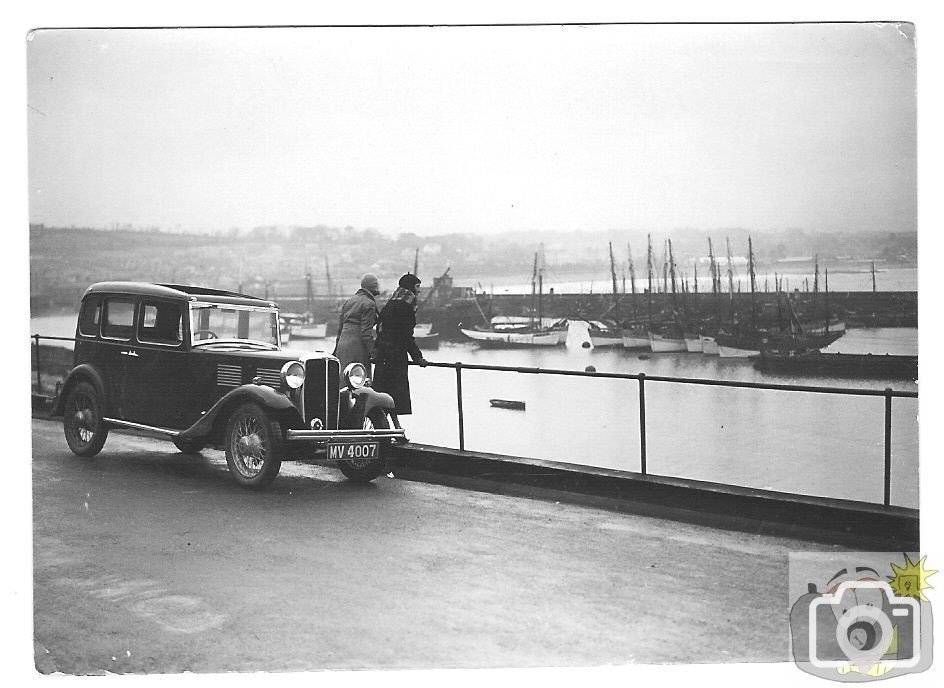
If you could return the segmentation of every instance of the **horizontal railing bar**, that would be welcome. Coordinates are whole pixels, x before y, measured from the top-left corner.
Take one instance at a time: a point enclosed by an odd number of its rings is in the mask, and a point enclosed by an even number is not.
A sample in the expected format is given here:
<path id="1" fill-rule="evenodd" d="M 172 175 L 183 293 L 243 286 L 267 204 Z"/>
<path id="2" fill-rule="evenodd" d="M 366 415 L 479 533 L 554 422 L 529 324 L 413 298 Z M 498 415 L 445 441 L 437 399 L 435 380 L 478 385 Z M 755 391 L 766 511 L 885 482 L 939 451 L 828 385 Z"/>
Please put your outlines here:
<path id="1" fill-rule="evenodd" d="M 873 396 L 884 397 L 889 395 L 895 398 L 918 398 L 918 392 L 874 390 L 868 389 L 783 384 L 664 376 L 646 374 L 646 380 L 651 381 L 724 387 L 782 391 L 791 391 L 860 396 Z M 513 372 L 525 374 L 543 374 L 591 378 L 618 379 L 633 380 L 638 379 L 639 374 L 604 372 L 593 372 L 574 370 L 546 368 L 490 365 L 485 364 L 436 362 L 428 361 L 425 365 L 432 367 L 455 369 L 460 366 L 467 370 L 480 370 L 502 372 Z M 75 342 L 75 338 L 58 337 L 35 334 L 30 339 L 44 339 Z M 409 365 L 421 365 L 411 361 Z"/>
<path id="2" fill-rule="evenodd" d="M 782 384 L 663 376 L 646 374 L 646 380 L 651 381 L 738 388 L 786 391 L 795 391 L 831 394 L 884 397 L 888 395 L 900 398 L 918 398 L 918 392 L 900 391 L 891 391 L 866 389 Z M 467 369 L 530 374 L 546 374 L 562 376 L 635 380 L 639 378 L 639 374 L 604 372 L 594 372 L 560 369 L 506 366 L 465 363 L 448 363 L 427 361 L 427 367 L 454 368 L 460 365 L 463 370 Z M 411 361 L 410 365 L 421 365 Z"/>

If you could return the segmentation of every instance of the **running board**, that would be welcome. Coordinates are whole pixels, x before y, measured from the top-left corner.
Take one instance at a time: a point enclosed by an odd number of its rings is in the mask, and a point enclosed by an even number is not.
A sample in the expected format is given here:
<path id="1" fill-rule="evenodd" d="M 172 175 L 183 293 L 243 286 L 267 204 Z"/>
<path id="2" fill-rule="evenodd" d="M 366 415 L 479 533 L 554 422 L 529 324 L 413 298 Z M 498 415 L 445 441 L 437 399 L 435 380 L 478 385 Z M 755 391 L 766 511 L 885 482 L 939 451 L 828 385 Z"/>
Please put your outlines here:
<path id="1" fill-rule="evenodd" d="M 154 432 L 167 435 L 171 437 L 175 437 L 181 433 L 179 431 L 127 421 L 103 417 L 103 421 L 110 425 Z"/>

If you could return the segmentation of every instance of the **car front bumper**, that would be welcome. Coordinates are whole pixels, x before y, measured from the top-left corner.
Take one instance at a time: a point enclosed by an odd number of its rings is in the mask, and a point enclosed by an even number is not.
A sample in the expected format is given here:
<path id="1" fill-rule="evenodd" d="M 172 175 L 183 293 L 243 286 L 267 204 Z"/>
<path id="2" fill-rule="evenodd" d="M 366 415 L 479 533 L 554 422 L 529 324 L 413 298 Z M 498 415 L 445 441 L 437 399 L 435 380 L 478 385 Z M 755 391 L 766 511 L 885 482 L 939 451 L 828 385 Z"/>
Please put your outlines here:
<path id="1" fill-rule="evenodd" d="M 317 444 L 326 444 L 330 442 L 344 442 L 349 443 L 382 441 L 406 437 L 403 429 L 383 429 L 368 431 L 356 429 L 342 430 L 289 430 L 285 431 L 286 440 L 292 442 L 311 442 Z"/>

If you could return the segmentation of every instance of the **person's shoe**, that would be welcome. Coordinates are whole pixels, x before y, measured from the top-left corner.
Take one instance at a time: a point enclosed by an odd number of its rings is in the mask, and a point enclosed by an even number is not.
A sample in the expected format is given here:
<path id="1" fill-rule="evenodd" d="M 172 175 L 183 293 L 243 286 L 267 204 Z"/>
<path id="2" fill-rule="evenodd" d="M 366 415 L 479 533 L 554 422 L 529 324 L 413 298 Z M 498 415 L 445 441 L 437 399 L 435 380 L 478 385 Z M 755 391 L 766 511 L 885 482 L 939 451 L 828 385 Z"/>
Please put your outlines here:
<path id="1" fill-rule="evenodd" d="M 396 437 L 394 441 L 398 444 L 405 444 L 409 442 L 409 439 L 405 436 L 401 437 Z"/>

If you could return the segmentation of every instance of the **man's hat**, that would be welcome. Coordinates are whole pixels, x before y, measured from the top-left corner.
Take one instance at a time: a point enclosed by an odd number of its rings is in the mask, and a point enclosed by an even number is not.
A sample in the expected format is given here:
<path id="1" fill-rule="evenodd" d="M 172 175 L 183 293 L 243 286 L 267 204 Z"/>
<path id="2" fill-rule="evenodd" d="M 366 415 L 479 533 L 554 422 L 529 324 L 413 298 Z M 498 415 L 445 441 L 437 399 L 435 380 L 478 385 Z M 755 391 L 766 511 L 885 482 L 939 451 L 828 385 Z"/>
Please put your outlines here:
<path id="1" fill-rule="evenodd" d="M 379 293 L 380 289 L 379 285 L 379 281 L 376 275 L 372 273 L 365 273 L 361 280 L 361 288 L 365 289 L 374 293 Z"/>
<path id="2" fill-rule="evenodd" d="M 412 290 L 415 286 L 421 284 L 421 280 L 416 275 L 409 273 L 405 273 L 399 280 L 398 284 L 400 287 Z"/>

